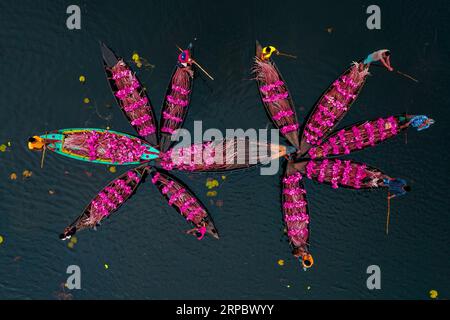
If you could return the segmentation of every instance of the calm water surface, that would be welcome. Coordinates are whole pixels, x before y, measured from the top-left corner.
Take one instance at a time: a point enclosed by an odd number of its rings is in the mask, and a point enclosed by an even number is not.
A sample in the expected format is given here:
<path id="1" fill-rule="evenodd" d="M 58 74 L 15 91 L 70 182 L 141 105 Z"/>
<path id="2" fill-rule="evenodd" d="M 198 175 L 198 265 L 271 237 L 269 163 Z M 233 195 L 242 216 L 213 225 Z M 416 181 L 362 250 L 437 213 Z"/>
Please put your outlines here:
<path id="1" fill-rule="evenodd" d="M 78 1 L 82 11 L 82 30 L 70 32 L 66 27 L 66 9 L 72 1 L 0 1 L 0 69 L 2 105 L 0 116 L 0 144 L 11 142 L 12 146 L 0 155 L 0 234 L 5 240 L 0 246 L 0 299 L 58 299 L 67 265 L 78 264 L 82 271 L 82 290 L 71 292 L 74 299 L 228 299 L 311 299 L 326 298 L 376 299 L 385 298 L 427 299 L 429 289 L 437 289 L 441 298 L 449 298 L 449 227 L 448 166 L 450 100 L 448 94 L 450 75 L 449 11 L 447 2 L 377 1 L 382 9 L 382 30 L 370 31 L 365 27 L 367 1 L 268 2 L 194 1 Z M 218 176 L 177 173 L 209 208 L 221 233 L 220 242 L 210 239 L 200 242 L 183 234 L 188 226 L 163 200 L 151 184 L 144 184 L 135 197 L 97 231 L 80 233 L 73 249 L 57 239 L 60 231 L 78 215 L 91 198 L 123 169 L 112 175 L 106 167 L 79 162 L 48 154 L 44 169 L 39 169 L 40 155 L 27 151 L 25 142 L 29 135 L 66 127 L 107 127 L 129 133 L 134 133 L 115 104 L 104 77 L 98 43 L 101 39 L 129 60 L 135 51 L 157 67 L 152 70 L 138 70 L 158 113 L 177 54 L 175 44 L 184 45 L 196 37 L 196 58 L 217 78 L 214 82 L 198 79 L 185 128 L 192 130 L 194 120 L 202 120 L 204 128 L 266 128 L 268 122 L 250 73 L 255 38 L 300 57 L 296 60 L 277 58 L 277 63 L 288 83 L 302 120 L 325 88 L 352 62 L 377 49 L 391 48 L 393 65 L 421 80 L 417 83 L 376 68 L 359 99 L 342 125 L 397 113 L 428 114 L 438 121 L 434 127 L 421 133 L 411 132 L 390 142 L 355 155 L 354 159 L 368 163 L 411 182 L 414 192 L 392 202 L 390 235 L 385 236 L 386 192 L 339 191 L 307 181 L 311 211 L 311 249 L 317 265 L 306 273 L 291 256 L 281 221 L 279 176 L 260 176 L 258 169 Z M 366 268 L 373 264 L 381 266 L 383 289 L 375 292 L 366 289 Z M 220 180 L 217 197 L 209 199 L 204 182 L 210 176 Z M 22 180 L 23 170 L 32 170 L 33 176 Z M 81 86 L 77 77 L 86 75 L 87 83 Z M 15 171 L 19 179 L 12 181 L 9 177 Z M 280 259 L 286 260 L 283 268 L 276 263 Z M 87 97 L 92 102 L 87 105 L 82 102 Z"/>

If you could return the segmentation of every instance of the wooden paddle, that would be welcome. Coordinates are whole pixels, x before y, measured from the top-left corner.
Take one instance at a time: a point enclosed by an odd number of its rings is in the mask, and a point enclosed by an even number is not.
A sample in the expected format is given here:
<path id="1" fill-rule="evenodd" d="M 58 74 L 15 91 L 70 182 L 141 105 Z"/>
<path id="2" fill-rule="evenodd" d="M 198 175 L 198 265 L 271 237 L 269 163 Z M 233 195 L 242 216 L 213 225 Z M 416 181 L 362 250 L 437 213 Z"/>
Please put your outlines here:
<path id="1" fill-rule="evenodd" d="M 43 168 L 44 164 L 45 155 L 46 151 L 46 145 L 44 142 L 44 147 L 41 159 L 41 166 L 40 164 L 41 169 Z"/>
<path id="2" fill-rule="evenodd" d="M 202 71 L 212 80 L 214 80 L 214 78 L 199 64 L 193 59 L 191 58 L 192 63 L 193 63 Z M 177 45 L 176 44 L 177 48 L 181 51 L 179 52 L 183 52 L 183 50 Z"/>
<path id="3" fill-rule="evenodd" d="M 388 192 L 387 202 L 388 202 L 387 216 L 386 223 L 386 234 L 387 236 L 389 232 L 389 228 L 390 212 L 390 193 Z"/>
<path id="4" fill-rule="evenodd" d="M 401 75 L 417 83 L 419 83 L 419 80 L 416 79 L 409 75 L 398 70 L 395 70 L 397 74 Z M 379 64 L 374 63 L 371 65 L 378 67 L 386 68 L 384 66 Z"/>
<path id="5" fill-rule="evenodd" d="M 278 51 L 277 50 L 276 55 L 283 56 L 295 59 L 297 59 L 297 56 L 284 53 Z"/>
<path id="6" fill-rule="evenodd" d="M 44 161 L 46 152 L 46 147 L 45 138 L 44 141 L 44 148 L 42 154 L 40 166 L 41 170 L 42 169 L 44 165 Z M 48 131 L 47 130 L 45 134 L 46 136 L 48 135 Z"/>
<path id="7" fill-rule="evenodd" d="M 399 71 L 400 70 L 396 70 L 397 73 L 409 79 L 411 79 L 411 80 L 416 82 L 416 83 L 420 82 L 418 80 L 409 75 Z"/>

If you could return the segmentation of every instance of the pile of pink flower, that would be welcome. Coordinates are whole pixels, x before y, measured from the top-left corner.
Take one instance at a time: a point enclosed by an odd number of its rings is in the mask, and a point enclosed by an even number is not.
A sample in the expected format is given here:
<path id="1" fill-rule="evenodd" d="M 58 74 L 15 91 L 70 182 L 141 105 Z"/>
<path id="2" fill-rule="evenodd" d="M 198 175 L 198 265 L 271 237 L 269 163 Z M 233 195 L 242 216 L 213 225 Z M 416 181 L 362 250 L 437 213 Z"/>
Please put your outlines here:
<path id="1" fill-rule="evenodd" d="M 161 163 L 160 163 L 163 168 L 167 170 L 172 170 L 175 168 L 179 170 L 193 171 L 202 168 L 206 168 L 211 165 L 215 164 L 215 145 L 211 142 L 207 142 L 202 144 L 194 144 L 188 147 L 183 147 L 171 149 L 165 153 L 160 155 Z"/>
<path id="2" fill-rule="evenodd" d="M 147 148 L 139 139 L 135 139 L 109 132 L 100 132 L 92 131 L 86 141 L 88 147 L 90 160 L 103 159 L 109 159 L 113 162 L 121 164 L 129 162 L 134 162 L 139 161 L 142 155 L 146 152 Z"/>
<path id="3" fill-rule="evenodd" d="M 131 194 L 133 190 L 127 183 L 124 179 L 116 179 L 112 184 L 108 186 L 101 192 L 98 195 L 91 203 L 90 210 L 90 217 L 93 221 L 98 222 L 105 217 L 107 217 L 110 213 L 118 208 Z M 138 176 L 132 171 L 127 172 L 127 178 L 137 184 L 140 180 Z"/>
<path id="4" fill-rule="evenodd" d="M 359 149 L 369 146 L 374 146 L 379 141 L 382 141 L 399 133 L 399 129 L 397 121 L 395 117 L 390 117 L 385 119 L 379 118 L 375 123 L 376 127 L 370 122 L 365 123 L 362 125 L 352 127 L 346 130 L 343 129 L 337 133 L 337 137 L 330 137 L 327 142 L 323 143 L 317 147 L 312 148 L 309 150 L 309 154 L 312 159 L 323 158 L 330 154 L 337 155 L 342 154 L 349 154 L 352 150 Z M 377 133 L 378 135 L 378 141 L 377 139 Z"/>
<path id="5" fill-rule="evenodd" d="M 281 128 L 280 131 L 284 134 L 286 134 L 292 132 L 297 131 L 299 127 L 299 124 L 291 124 L 293 125 L 288 125 Z"/>
<path id="6" fill-rule="evenodd" d="M 262 99 L 264 102 L 269 103 L 273 103 L 280 100 L 284 100 L 288 98 L 289 94 L 287 91 L 286 92 L 280 93 L 275 93 L 271 95 L 268 95 Z"/>
<path id="7" fill-rule="evenodd" d="M 171 181 L 162 188 L 163 195 L 170 194 L 169 201 L 169 205 L 172 206 L 177 202 L 182 205 L 178 205 L 179 209 L 181 213 L 186 219 L 188 221 L 195 223 L 199 223 L 202 219 L 205 214 L 204 209 L 200 206 L 198 204 L 196 199 L 189 195 L 184 188 L 178 189 L 174 189 L 175 182 Z M 152 179 L 152 183 L 155 184 L 159 182 L 161 178 L 161 176 L 159 172 L 154 175 Z"/>
<path id="8" fill-rule="evenodd" d="M 289 238 L 295 247 L 305 245 L 308 238 L 308 234 L 309 216 L 307 212 L 307 203 L 305 200 L 306 190 L 300 186 L 300 182 L 302 179 L 302 175 L 298 172 L 283 179 L 283 194 L 285 200 L 283 204 L 284 218 L 287 228 Z"/>
<path id="9" fill-rule="evenodd" d="M 274 115 L 273 118 L 276 121 L 278 121 L 282 119 L 282 118 L 289 117 L 295 114 L 294 113 L 292 110 L 283 111 L 285 110 L 283 110 Z"/>
<path id="10" fill-rule="evenodd" d="M 317 177 L 318 182 L 322 183 L 327 179 L 335 190 L 341 185 L 346 186 L 351 186 L 357 189 L 361 188 L 363 181 L 367 176 L 366 167 L 365 165 L 353 164 L 349 160 L 343 161 L 337 159 L 333 160 L 324 159 L 324 160 L 318 163 L 310 160 L 306 166 L 306 174 L 309 179 Z M 331 173 L 331 176 L 326 176 Z"/>
<path id="11" fill-rule="evenodd" d="M 140 85 L 139 82 L 135 79 L 133 79 L 130 85 L 116 92 L 115 94 L 119 99 L 123 100 L 126 98 L 137 89 L 141 86 Z"/>
<path id="12" fill-rule="evenodd" d="M 260 87 L 260 91 L 263 93 L 267 94 L 270 91 L 278 88 L 283 86 L 284 84 L 284 82 L 280 80 L 278 80 L 273 83 L 265 85 Z"/>
<path id="13" fill-rule="evenodd" d="M 186 107 L 189 103 L 189 101 L 184 99 L 176 98 L 171 95 L 168 95 L 166 98 L 169 103 L 174 105 L 177 106 Z"/>

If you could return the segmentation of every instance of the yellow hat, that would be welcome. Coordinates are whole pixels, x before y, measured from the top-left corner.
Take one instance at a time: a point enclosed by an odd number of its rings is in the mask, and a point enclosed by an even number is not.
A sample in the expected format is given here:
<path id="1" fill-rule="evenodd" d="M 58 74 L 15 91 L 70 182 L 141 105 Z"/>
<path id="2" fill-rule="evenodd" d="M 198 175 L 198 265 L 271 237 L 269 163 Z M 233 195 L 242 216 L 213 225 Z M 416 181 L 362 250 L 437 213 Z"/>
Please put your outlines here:
<path id="1" fill-rule="evenodd" d="M 45 142 L 44 139 L 38 136 L 34 136 L 28 139 L 28 148 L 31 150 L 40 150 L 45 146 Z"/>

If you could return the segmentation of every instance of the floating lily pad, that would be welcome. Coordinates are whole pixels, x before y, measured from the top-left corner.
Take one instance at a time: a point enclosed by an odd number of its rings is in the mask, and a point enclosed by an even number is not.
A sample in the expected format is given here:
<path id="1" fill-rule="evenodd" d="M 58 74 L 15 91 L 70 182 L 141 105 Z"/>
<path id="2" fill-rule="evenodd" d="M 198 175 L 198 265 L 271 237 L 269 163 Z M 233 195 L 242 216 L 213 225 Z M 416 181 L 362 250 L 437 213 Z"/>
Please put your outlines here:
<path id="1" fill-rule="evenodd" d="M 431 299 L 435 299 L 438 298 L 438 291 L 436 290 L 430 290 L 429 293 L 429 295 Z"/>
<path id="2" fill-rule="evenodd" d="M 28 170 L 24 170 L 22 173 L 23 180 L 24 179 L 29 178 L 33 175 L 32 171 Z"/>
<path id="3" fill-rule="evenodd" d="M 216 197 L 217 195 L 217 191 L 211 191 L 207 192 L 207 197 Z"/>
<path id="4" fill-rule="evenodd" d="M 219 186 L 219 184 L 218 180 L 210 178 L 207 179 L 205 184 L 208 189 L 212 189 Z"/>

